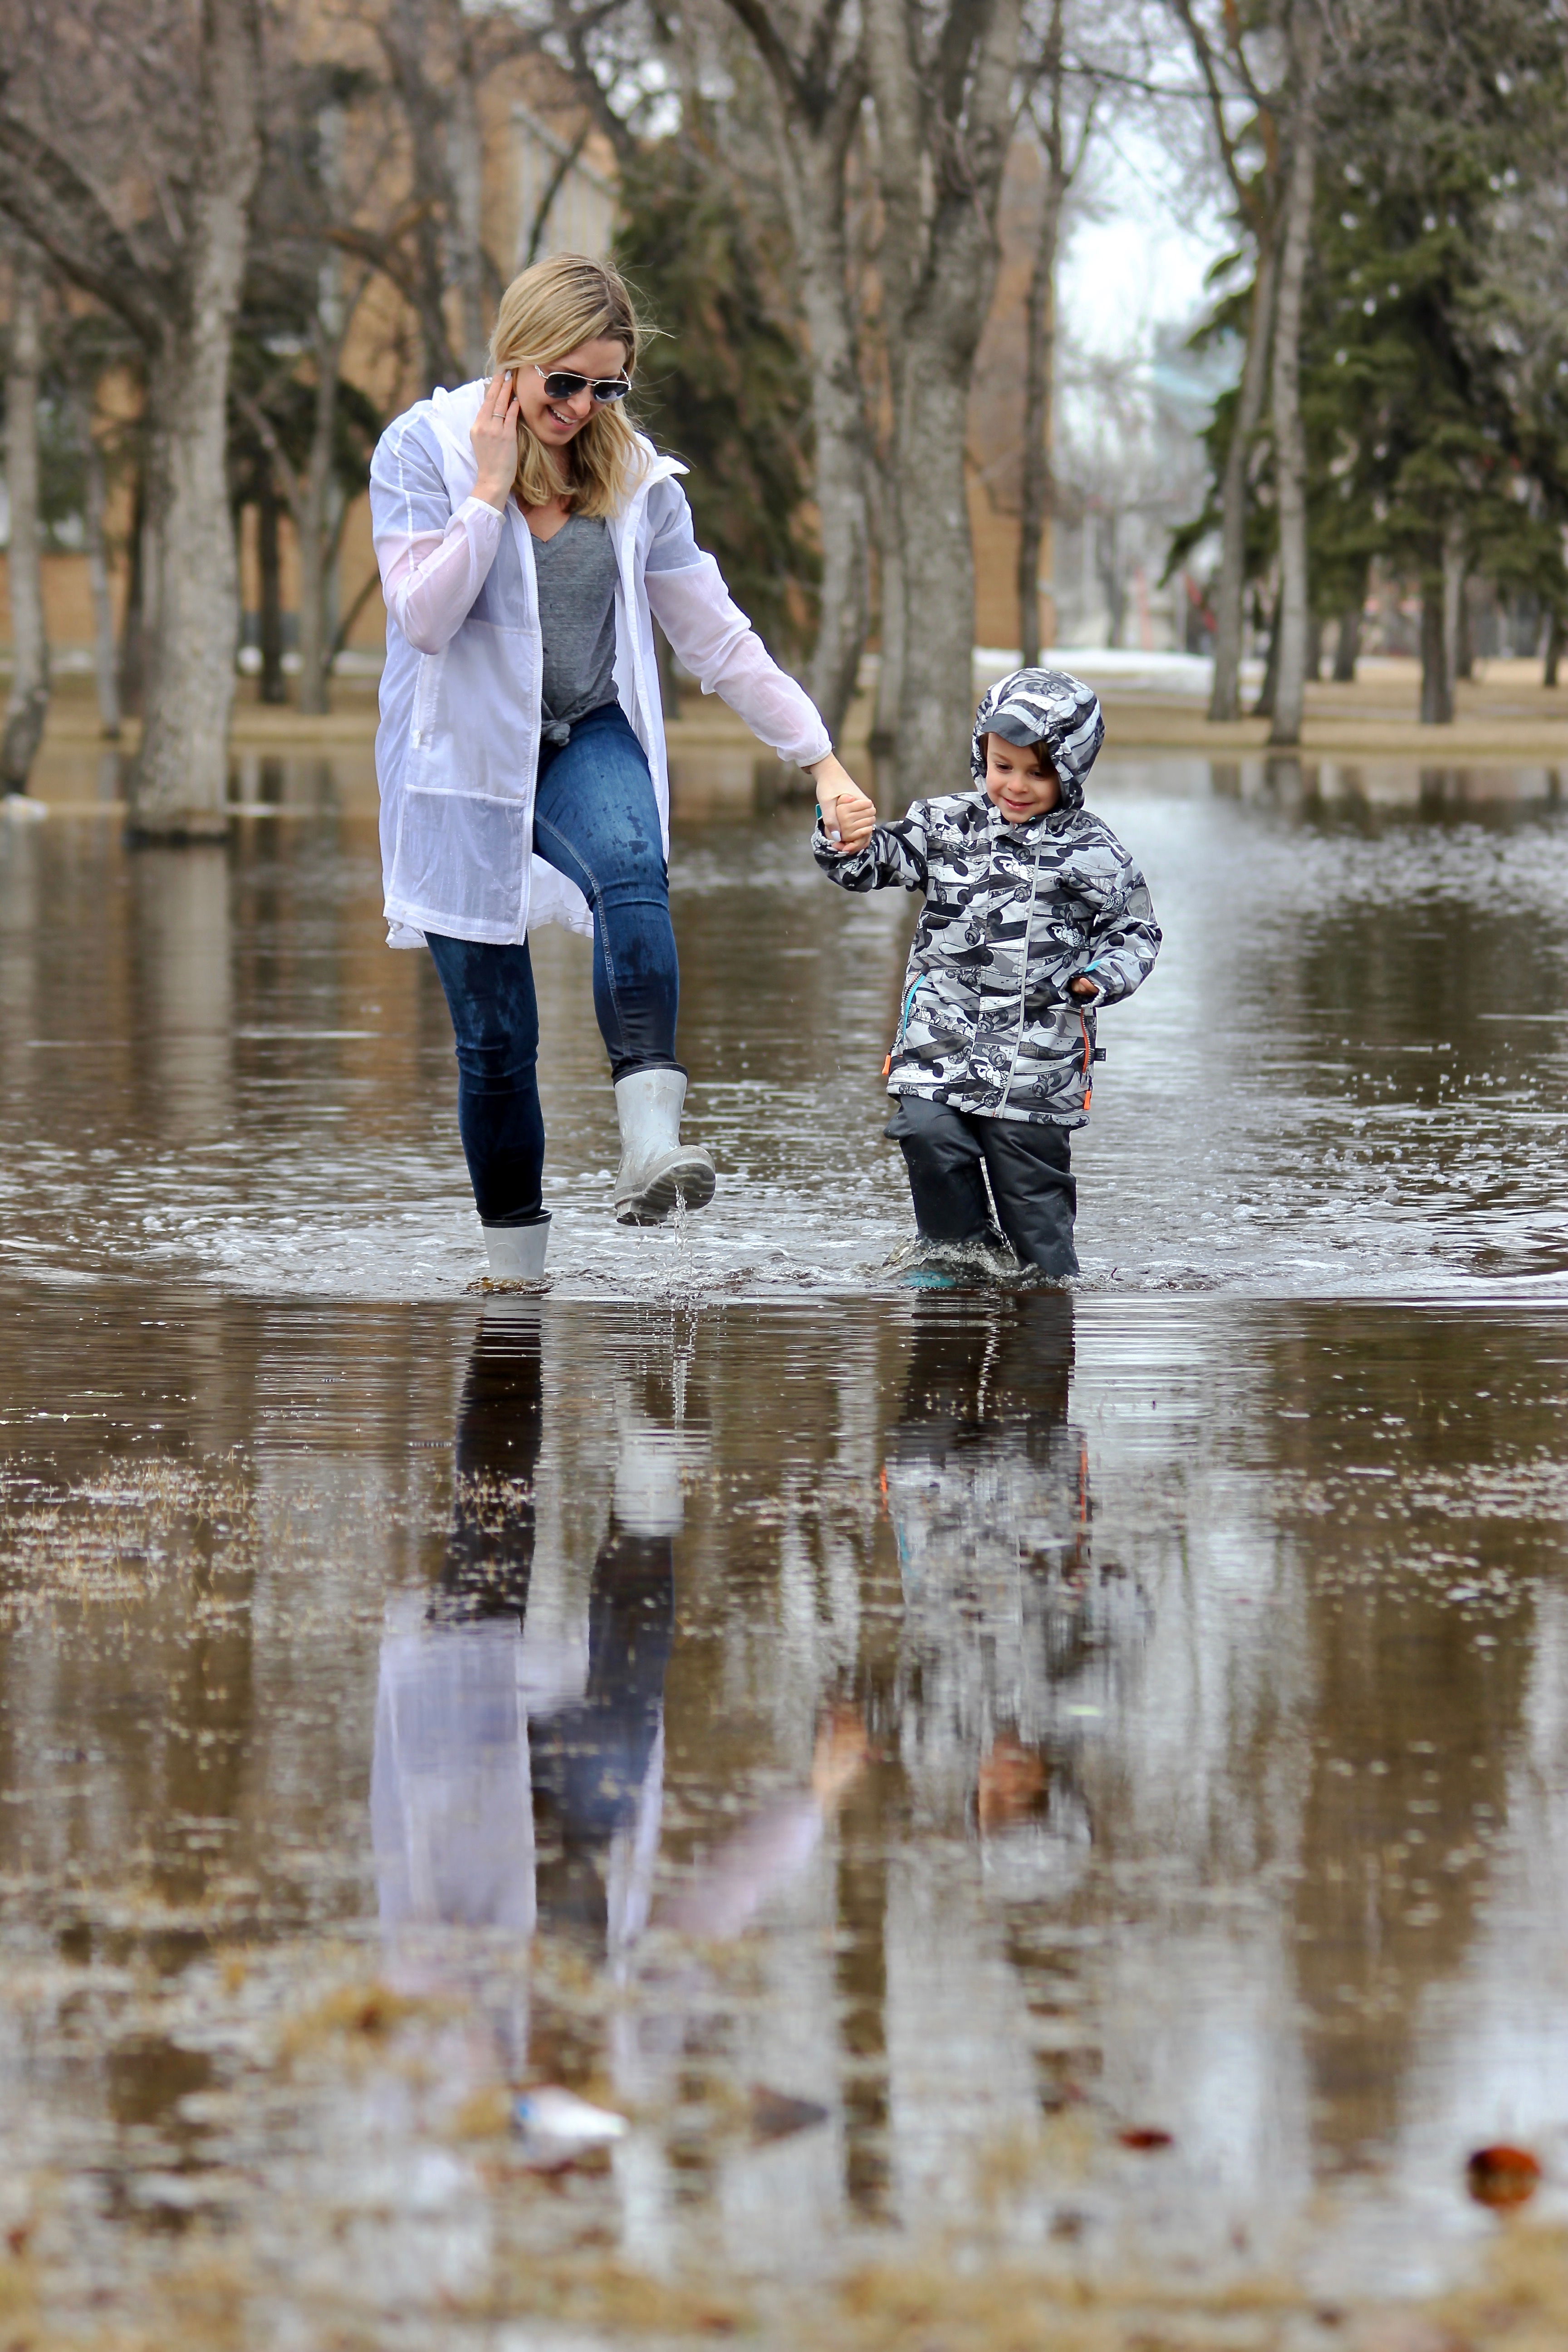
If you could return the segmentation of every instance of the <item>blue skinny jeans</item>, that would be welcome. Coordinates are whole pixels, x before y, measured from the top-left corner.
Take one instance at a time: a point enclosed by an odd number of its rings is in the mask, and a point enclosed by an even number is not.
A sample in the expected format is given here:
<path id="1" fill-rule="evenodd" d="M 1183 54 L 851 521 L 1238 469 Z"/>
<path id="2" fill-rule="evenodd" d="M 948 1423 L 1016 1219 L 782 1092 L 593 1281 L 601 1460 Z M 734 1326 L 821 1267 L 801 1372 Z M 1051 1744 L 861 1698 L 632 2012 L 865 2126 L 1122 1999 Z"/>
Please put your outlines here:
<path id="1" fill-rule="evenodd" d="M 534 851 L 584 891 L 594 919 L 593 990 L 595 1013 L 616 1080 L 643 1067 L 680 1067 L 674 1055 L 679 973 L 658 812 L 646 755 L 619 704 L 607 704 L 574 723 L 568 744 L 542 744 L 534 808 Z M 521 1224 L 540 1216 L 545 1137 L 537 1086 L 538 1012 L 528 943 L 496 945 L 426 934 L 453 1022 L 458 1066 L 458 1126 L 479 1213 L 485 1224 Z"/>

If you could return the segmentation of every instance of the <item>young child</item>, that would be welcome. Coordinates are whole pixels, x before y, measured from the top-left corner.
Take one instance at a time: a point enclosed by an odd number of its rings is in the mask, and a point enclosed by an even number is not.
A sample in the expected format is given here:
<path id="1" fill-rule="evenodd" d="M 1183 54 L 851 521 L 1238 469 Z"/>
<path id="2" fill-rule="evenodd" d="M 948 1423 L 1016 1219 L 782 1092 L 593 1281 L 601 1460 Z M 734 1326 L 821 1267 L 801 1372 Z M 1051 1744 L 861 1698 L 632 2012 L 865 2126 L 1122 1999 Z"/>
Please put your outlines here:
<path id="1" fill-rule="evenodd" d="M 818 819 L 813 854 L 831 880 L 854 892 L 899 886 L 925 895 L 905 976 L 901 1020 L 884 1071 L 899 1106 L 885 1132 L 903 1148 L 921 1237 L 942 1244 L 999 1244 L 986 1200 L 986 1176 L 1002 1234 L 1020 1260 L 1059 1282 L 1078 1274 L 1068 1133 L 1089 1118 L 1097 1010 L 1132 993 L 1152 968 L 1162 939 L 1142 873 L 1104 822 L 1083 806 L 1083 782 L 1105 737 L 1099 700 L 1088 685 L 1068 675 L 1030 667 L 1006 676 L 982 698 L 972 740 L 972 789 L 914 803 L 903 820 L 830 841 Z"/>

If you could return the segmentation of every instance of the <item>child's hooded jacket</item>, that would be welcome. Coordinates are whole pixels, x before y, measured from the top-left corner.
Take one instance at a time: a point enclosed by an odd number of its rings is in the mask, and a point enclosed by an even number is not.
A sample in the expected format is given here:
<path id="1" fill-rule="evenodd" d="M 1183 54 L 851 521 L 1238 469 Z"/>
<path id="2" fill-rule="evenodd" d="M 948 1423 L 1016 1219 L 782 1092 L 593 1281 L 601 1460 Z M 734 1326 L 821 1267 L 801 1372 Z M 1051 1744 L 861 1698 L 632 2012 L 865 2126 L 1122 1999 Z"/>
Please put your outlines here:
<path id="1" fill-rule="evenodd" d="M 1086 684 L 1063 673 L 1031 667 L 1006 676 L 980 702 L 972 742 L 972 790 L 913 803 L 903 821 L 878 825 L 864 850 L 839 856 L 817 826 L 812 848 L 831 880 L 854 892 L 895 886 L 925 893 L 905 976 L 902 1014 L 890 1057 L 889 1093 L 919 1095 L 971 1114 L 1079 1128 L 1087 1119 L 1096 1008 L 1131 994 L 1152 968 L 1162 940 L 1142 874 L 1108 826 L 1084 805 L 1083 782 L 1105 737 L 1099 699 Z M 984 737 L 993 730 L 1016 745 L 1043 741 L 1060 782 L 1060 805 L 1020 826 L 1008 822 L 984 791 Z M 1086 972 L 1097 985 L 1093 998 L 1069 996 L 1069 982 Z"/>

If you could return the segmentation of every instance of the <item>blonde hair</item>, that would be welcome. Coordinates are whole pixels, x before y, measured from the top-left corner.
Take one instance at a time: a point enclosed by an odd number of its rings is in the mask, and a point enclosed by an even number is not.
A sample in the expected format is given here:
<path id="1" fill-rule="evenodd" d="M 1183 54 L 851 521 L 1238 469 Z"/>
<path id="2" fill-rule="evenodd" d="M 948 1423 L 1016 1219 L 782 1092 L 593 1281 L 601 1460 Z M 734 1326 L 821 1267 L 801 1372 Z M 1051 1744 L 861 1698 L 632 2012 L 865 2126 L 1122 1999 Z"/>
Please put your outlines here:
<path id="1" fill-rule="evenodd" d="M 511 281 L 501 297 L 490 345 L 489 369 L 550 367 L 585 343 L 603 339 L 620 341 L 627 349 L 624 373 L 632 377 L 646 334 L 626 283 L 611 264 L 582 253 L 558 253 L 528 268 Z M 607 517 L 621 508 L 646 460 L 624 403 L 595 405 L 585 424 L 560 453 L 546 449 L 520 417 L 518 427 L 519 455 L 513 489 L 524 506 L 540 506 L 561 494 L 574 511 L 588 517 Z"/>

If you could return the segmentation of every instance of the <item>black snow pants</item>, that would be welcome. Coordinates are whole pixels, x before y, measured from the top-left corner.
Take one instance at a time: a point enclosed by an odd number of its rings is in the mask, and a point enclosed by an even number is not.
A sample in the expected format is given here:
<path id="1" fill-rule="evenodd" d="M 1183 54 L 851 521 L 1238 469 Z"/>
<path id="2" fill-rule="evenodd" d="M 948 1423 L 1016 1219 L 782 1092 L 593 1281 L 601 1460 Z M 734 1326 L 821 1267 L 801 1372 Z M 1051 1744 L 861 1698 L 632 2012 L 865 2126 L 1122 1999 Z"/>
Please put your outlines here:
<path id="1" fill-rule="evenodd" d="M 1059 1127 L 973 1116 L 916 1095 L 904 1094 L 884 1133 L 900 1143 L 906 1160 L 919 1233 L 927 1241 L 950 1244 L 979 1244 L 996 1239 L 986 1192 L 987 1175 L 997 1223 L 1019 1260 L 1059 1282 L 1079 1272 L 1073 1240 L 1076 1195 L 1067 1130 Z"/>

